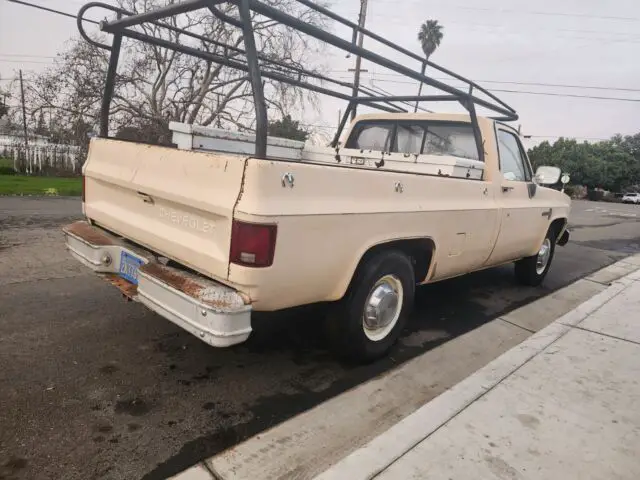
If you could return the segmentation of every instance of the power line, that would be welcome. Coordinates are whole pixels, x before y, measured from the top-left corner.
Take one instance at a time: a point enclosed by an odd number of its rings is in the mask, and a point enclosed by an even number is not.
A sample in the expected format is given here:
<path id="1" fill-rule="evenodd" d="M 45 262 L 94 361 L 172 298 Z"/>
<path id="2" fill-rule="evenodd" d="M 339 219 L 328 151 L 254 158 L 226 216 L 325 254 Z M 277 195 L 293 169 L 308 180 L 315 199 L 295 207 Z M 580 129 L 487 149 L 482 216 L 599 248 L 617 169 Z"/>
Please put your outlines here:
<path id="1" fill-rule="evenodd" d="M 536 30 L 557 31 L 563 31 L 581 33 L 598 33 L 618 35 L 628 35 L 630 39 L 613 39 L 608 41 L 623 43 L 640 43 L 640 38 L 637 34 L 622 32 L 610 32 L 586 30 L 562 29 L 538 29 Z M 76 18 L 76 15 L 71 14 L 57 10 L 30 3 L 22 0 L 7 0 L 7 1 L 18 4 L 35 8 L 71 18 Z M 406 24 L 406 19 L 395 16 L 383 15 L 369 15 L 374 17 L 381 18 L 392 23 L 401 23 Z M 476 27 L 499 28 L 501 25 L 466 24 L 461 22 L 446 22 L 456 24 Z M 567 38 L 573 38 L 600 41 L 602 39 L 595 37 L 577 37 L 573 36 Z M 455 7 L 461 8 L 492 11 L 492 9 L 471 7 Z M 97 25 L 99 22 L 92 20 L 86 19 L 86 21 Z M 638 41 L 629 40 L 638 38 Z M 557 15 L 572 15 L 570 14 L 559 14 Z M 614 17 L 617 18 L 626 18 L 624 17 Z M 76 2 L 80 4 L 85 2 Z M 518 11 L 509 11 L 513 13 Z M 535 14 L 544 14 L 540 12 Z"/>
<path id="2" fill-rule="evenodd" d="M 491 92 L 512 93 L 526 94 L 533 95 L 554 96 L 558 97 L 579 98 L 589 99 L 604 100 L 616 101 L 633 102 L 640 102 L 640 98 L 635 99 L 631 98 L 613 97 L 594 96 L 563 93 L 542 92 L 522 91 L 518 90 L 500 89 L 492 89 Z"/>
<path id="3" fill-rule="evenodd" d="M 35 4 L 31 3 L 21 0 L 6 0 L 9 2 L 21 5 L 38 9 L 44 11 L 71 18 L 77 19 L 77 15 L 74 15 L 69 13 L 54 9 Z M 86 21 L 97 25 L 100 23 L 93 20 L 87 19 L 83 19 Z"/>
<path id="4" fill-rule="evenodd" d="M 503 9 L 502 8 L 494 9 L 483 7 L 454 6 L 454 8 L 477 11 L 496 11 L 502 13 L 531 15 L 548 16 L 574 17 L 581 18 L 590 18 L 602 20 L 628 21 L 635 22 L 640 21 L 640 18 L 619 16 L 596 15 L 577 13 L 553 12 L 517 10 Z"/>
<path id="5" fill-rule="evenodd" d="M 0 62 L 5 63 L 23 63 L 44 64 L 52 64 L 55 62 L 49 61 L 28 60 L 19 60 L 1 59 L 0 57 Z"/>
<path id="6" fill-rule="evenodd" d="M 574 88 L 585 89 L 606 90 L 636 92 L 640 92 L 640 89 L 617 87 L 583 85 L 561 84 L 537 82 L 512 81 L 492 80 L 483 80 L 479 79 L 474 81 L 479 83 L 508 84 L 531 86 L 558 87 L 559 88 Z M 383 73 L 373 72 L 368 72 L 372 77 L 381 76 L 387 76 L 405 78 L 407 78 L 401 74 L 381 72 Z M 440 80 L 458 81 L 457 79 L 446 77 L 431 77 L 435 79 Z M 347 73 L 343 70 L 331 70 L 330 73 Z M 413 82 L 402 82 L 404 83 L 413 84 Z M 384 80 L 379 80 L 374 78 L 374 80 L 382 81 Z"/>
<path id="7" fill-rule="evenodd" d="M 53 59 L 56 58 L 55 56 L 37 55 L 22 54 L 6 53 L 0 53 L 1 58 L 2 57 L 14 57 L 35 58 L 49 58 Z"/>
<path id="8" fill-rule="evenodd" d="M 607 141 L 611 138 L 589 137 L 574 136 L 552 135 L 526 135 L 526 138 L 544 138 L 542 139 L 551 138 L 553 139 L 566 138 L 581 139 L 586 140 L 603 141 Z"/>
<path id="9" fill-rule="evenodd" d="M 457 9 L 477 11 L 495 12 L 513 14 L 545 16 L 575 17 L 580 18 L 590 18 L 602 20 L 627 21 L 632 22 L 640 21 L 640 18 L 634 17 L 622 16 L 599 15 L 580 13 L 552 12 L 544 11 L 519 10 L 500 8 L 478 7 L 472 7 L 464 5 L 455 5 L 447 4 L 446 7 Z M 378 0 L 377 3 L 396 3 L 396 0 Z M 412 3 L 417 4 L 417 2 L 409 2 Z"/>
<path id="10" fill-rule="evenodd" d="M 499 29 L 501 35 L 516 35 L 522 37 L 527 37 L 526 33 L 545 32 L 561 32 L 584 33 L 578 30 L 568 29 L 544 28 L 530 28 L 526 29 L 520 28 L 516 31 L 509 31 L 505 29 L 505 25 L 490 24 L 470 23 L 451 21 L 442 21 L 446 25 L 456 25 L 463 26 L 465 30 L 481 28 L 482 29 L 490 29 L 494 32 Z M 640 43 L 640 37 L 632 33 L 626 33 L 621 32 L 612 34 L 617 35 L 627 35 L 625 37 L 588 36 L 566 35 L 556 37 L 560 39 L 569 39 L 593 41 L 604 43 L 612 43 L 633 44 Z M 381 19 L 387 24 L 393 24 L 406 26 L 407 22 L 406 18 L 371 14 L 372 19 Z M 593 33 L 598 33 L 611 34 L 611 32 L 597 32 L 593 31 Z"/>
<path id="11" fill-rule="evenodd" d="M 538 29 L 536 30 L 557 31 L 562 31 L 582 33 L 599 33 L 619 35 L 629 35 L 628 39 L 612 39 L 593 37 L 582 37 L 570 36 L 564 38 L 570 38 L 596 41 L 600 41 L 604 40 L 608 43 L 640 43 L 640 37 L 632 33 L 620 32 L 603 32 L 584 30 L 562 29 Z M 7 0 L 7 1 L 18 4 L 31 7 L 71 18 L 76 19 L 76 15 L 30 3 L 22 0 Z M 388 22 L 406 24 L 406 19 L 395 16 L 383 15 L 369 15 L 371 16 L 381 18 Z M 494 28 L 499 28 L 503 26 L 499 25 L 484 25 L 475 23 L 471 25 L 459 22 L 446 22 L 456 24 L 470 26 L 473 28 L 481 27 Z M 454 8 L 461 8 L 465 9 L 493 11 L 494 9 L 471 7 L 463 7 L 459 6 Z M 553 13 L 537 12 L 522 12 L 543 15 L 553 15 Z M 84 21 L 98 25 L 98 21 L 86 19 Z M 518 13 L 518 11 L 512 10 L 499 10 L 506 12 Z M 623 19 L 628 17 L 609 17 L 612 18 Z M 557 15 L 573 15 L 571 14 L 557 13 Z M 596 16 L 595 18 L 610 18 L 608 17 L 600 17 Z M 640 19 L 627 18 L 633 20 L 640 20 Z M 576 16 L 584 16 L 577 13 Z"/>
<path id="12" fill-rule="evenodd" d="M 548 92 L 537 92 L 503 89 L 493 89 L 492 92 L 511 93 L 576 98 L 617 101 L 636 102 L 640 102 L 640 99 L 635 99 L 616 97 L 607 97 L 572 94 L 564 94 Z M 20 0 L 6 0 L 8 1 L 17 4 L 34 8 L 70 18 L 76 19 L 76 15 L 45 7 Z M 520 12 L 512 10 L 501 10 L 499 11 L 518 13 L 527 13 L 543 15 L 585 16 L 588 17 L 591 15 L 541 12 Z M 534 83 L 516 82 L 482 81 L 488 83 L 521 84 L 535 85 Z M 491 11 L 495 9 L 473 7 L 461 7 L 459 6 L 455 8 L 461 8 L 474 10 Z M 383 82 L 401 84 L 415 84 L 412 82 L 404 82 L 381 79 L 377 81 Z M 33 61 L 27 61 L 23 60 L 19 63 L 48 64 L 53 62 Z M 0 62 L 11 63 L 18 63 L 19 61 L 0 59 Z M 608 18 L 639 20 L 626 17 L 610 17 Z M 539 86 L 559 86 L 561 85 L 543 84 L 539 84 Z M 614 90 L 638 91 L 634 89 L 616 89 Z M 603 87 L 583 87 L 586 88 L 607 89 Z M 91 23 L 98 24 L 98 22 L 91 20 L 86 20 Z M 573 87 L 577 89 L 582 87 Z"/>
<path id="13" fill-rule="evenodd" d="M 504 84 L 528 86 L 583 89 L 634 92 L 640 92 L 638 88 L 615 87 L 609 86 L 600 86 L 576 84 L 565 84 L 537 82 L 498 80 L 479 79 L 474 81 L 479 83 L 496 84 Z M 374 78 L 380 76 L 406 78 L 402 74 L 381 72 L 367 72 L 363 71 L 362 74 L 367 74 L 371 76 L 371 80 L 388 83 L 409 84 L 414 84 L 414 82 L 405 82 Z M 55 59 L 55 56 L 30 55 L 14 54 L 0 54 L 0 57 L 5 56 L 10 56 L 30 58 L 48 58 Z M 346 70 L 330 70 L 326 73 L 336 73 L 348 75 L 350 72 Z M 434 79 L 447 81 L 457 81 L 456 79 L 445 77 L 431 77 Z M 32 61 L 26 60 L 27 63 L 54 63 L 48 62 Z M 14 60 L 6 60 L 0 58 L 0 62 L 14 62 Z M 11 81 L 15 79 L 0 79 L 0 81 Z"/>
<path id="14" fill-rule="evenodd" d="M 636 99 L 632 98 L 596 96 L 564 93 L 542 92 L 525 91 L 521 90 L 499 89 L 489 89 L 490 92 L 512 93 L 523 94 L 548 96 L 564 97 L 603 100 L 633 102 L 640 102 L 640 98 Z M 397 84 L 415 85 L 415 82 L 406 82 L 391 80 L 379 79 L 378 82 Z"/>
<path id="15" fill-rule="evenodd" d="M 539 32 L 593 33 L 607 35 L 618 35 L 618 37 L 596 36 L 585 36 L 567 35 L 559 36 L 556 38 L 594 41 L 606 43 L 627 43 L 631 44 L 640 43 L 640 36 L 636 34 L 624 32 L 618 32 L 596 31 L 556 28 L 535 28 L 519 29 L 516 31 L 507 31 L 504 25 L 491 24 L 469 23 L 453 21 L 442 21 L 446 26 L 453 25 L 463 26 L 465 30 L 472 29 L 490 29 L 494 31 L 498 29 L 502 30 L 501 34 L 525 36 L 532 33 Z M 387 23 L 406 26 L 408 21 L 404 18 L 391 16 L 371 14 L 371 19 L 379 19 Z"/>

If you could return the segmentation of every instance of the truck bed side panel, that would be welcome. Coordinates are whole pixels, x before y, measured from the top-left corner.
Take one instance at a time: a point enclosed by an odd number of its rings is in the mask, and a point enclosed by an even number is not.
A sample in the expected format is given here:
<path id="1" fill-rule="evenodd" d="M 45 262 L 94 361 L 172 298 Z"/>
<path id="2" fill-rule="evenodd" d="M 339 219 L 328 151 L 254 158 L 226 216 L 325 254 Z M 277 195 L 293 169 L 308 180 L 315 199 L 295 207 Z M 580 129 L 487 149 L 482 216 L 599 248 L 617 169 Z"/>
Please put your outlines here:
<path id="1" fill-rule="evenodd" d="M 245 190 L 236 209 L 236 219 L 278 224 L 278 234 L 273 267 L 254 269 L 231 264 L 229 281 L 246 286 L 243 290 L 249 292 L 257 310 L 271 310 L 293 305 L 340 299 L 362 255 L 373 245 L 401 238 L 433 238 L 437 249 L 434 260 L 437 265 L 433 279 L 456 275 L 481 267 L 489 256 L 497 228 L 498 212 L 492 184 L 486 181 L 410 174 L 315 165 L 293 162 L 274 162 L 249 159 L 245 176 Z M 287 179 L 288 172 L 293 176 L 293 187 Z M 396 191 L 396 183 L 403 185 L 401 191 Z"/>

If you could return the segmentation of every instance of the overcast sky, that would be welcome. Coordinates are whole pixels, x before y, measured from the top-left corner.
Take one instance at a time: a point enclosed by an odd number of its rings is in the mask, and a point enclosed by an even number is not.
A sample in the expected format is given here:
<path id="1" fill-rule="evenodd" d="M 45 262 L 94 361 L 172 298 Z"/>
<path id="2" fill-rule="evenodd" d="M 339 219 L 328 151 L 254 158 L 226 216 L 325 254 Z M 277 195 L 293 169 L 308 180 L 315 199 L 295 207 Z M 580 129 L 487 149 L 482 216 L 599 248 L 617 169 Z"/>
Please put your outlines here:
<path id="1" fill-rule="evenodd" d="M 481 2 L 466 0 L 369 0 L 367 27 L 391 40 L 412 50 L 420 52 L 416 37 L 419 24 L 426 19 L 437 19 L 444 27 L 444 40 L 431 60 L 473 79 L 491 90 L 513 90 L 634 99 L 638 102 L 588 99 L 501 92 L 496 93 L 519 112 L 523 133 L 535 136 L 566 136 L 591 139 L 607 138 L 616 133 L 631 134 L 640 130 L 640 0 L 539 0 L 535 2 L 520 0 L 485 0 Z M 0 0 L 0 78 L 14 78 L 16 70 L 37 71 L 46 68 L 53 56 L 64 48 L 65 41 L 77 34 L 75 21 Z M 363 74 L 363 83 L 383 88 L 395 94 L 416 94 L 416 85 L 399 83 L 408 81 L 363 62 L 363 67 L 370 72 Z M 344 107 L 339 101 L 322 100 L 320 114 L 305 111 L 304 122 L 335 125 L 339 109 Z M 335 55 L 327 57 L 326 64 L 337 76 L 347 79 L 354 60 Z M 359 8 L 359 0 L 332 1 L 334 11 L 356 21 Z M 79 0 L 28 0 L 74 14 L 83 2 Z M 566 88 L 497 82 L 560 84 L 603 88 Z M 374 43 L 365 43 L 365 47 L 379 49 Z"/>

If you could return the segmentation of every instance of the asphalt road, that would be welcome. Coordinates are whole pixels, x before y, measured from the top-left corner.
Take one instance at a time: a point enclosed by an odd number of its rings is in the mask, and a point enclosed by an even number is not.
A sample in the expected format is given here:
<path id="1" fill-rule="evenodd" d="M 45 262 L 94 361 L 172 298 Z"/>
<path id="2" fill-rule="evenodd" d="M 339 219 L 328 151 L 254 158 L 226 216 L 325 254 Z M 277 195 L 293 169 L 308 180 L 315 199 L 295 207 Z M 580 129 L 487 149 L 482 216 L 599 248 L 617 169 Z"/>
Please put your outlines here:
<path id="1" fill-rule="evenodd" d="M 401 341 L 389 357 L 371 366 L 355 367 L 336 362 L 326 350 L 318 325 L 319 311 L 307 310 L 261 318 L 249 342 L 230 349 L 213 349 L 138 304 L 124 302 L 119 293 L 70 259 L 65 251 L 59 227 L 81 215 L 78 199 L 0 198 L 0 479 L 107 479 L 164 478 L 377 375 L 409 359 L 469 331 L 502 314 L 572 282 L 631 253 L 640 252 L 640 206 L 582 202 L 575 202 L 571 222 L 573 231 L 571 244 L 557 250 L 554 264 L 543 289 L 524 288 L 514 285 L 511 268 L 497 268 L 419 289 L 416 311 Z"/>

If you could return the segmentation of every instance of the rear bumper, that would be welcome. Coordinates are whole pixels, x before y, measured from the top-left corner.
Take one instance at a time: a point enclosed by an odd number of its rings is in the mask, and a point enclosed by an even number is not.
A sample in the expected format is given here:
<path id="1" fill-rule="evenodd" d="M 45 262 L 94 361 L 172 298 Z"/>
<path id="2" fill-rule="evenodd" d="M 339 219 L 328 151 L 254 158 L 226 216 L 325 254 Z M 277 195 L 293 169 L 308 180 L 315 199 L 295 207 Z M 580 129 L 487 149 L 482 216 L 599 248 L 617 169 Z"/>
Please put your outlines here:
<path id="1" fill-rule="evenodd" d="M 244 342 L 249 337 L 251 330 L 251 305 L 246 304 L 245 295 L 217 282 L 183 270 L 166 266 L 158 262 L 151 252 L 126 244 L 120 239 L 82 220 L 62 228 L 66 238 L 66 245 L 72 256 L 121 290 L 124 295 L 143 304 L 160 315 L 193 334 L 209 345 L 217 347 L 225 347 Z M 119 276 L 121 255 L 123 251 L 142 260 L 144 264 L 138 269 L 138 286 Z"/>

